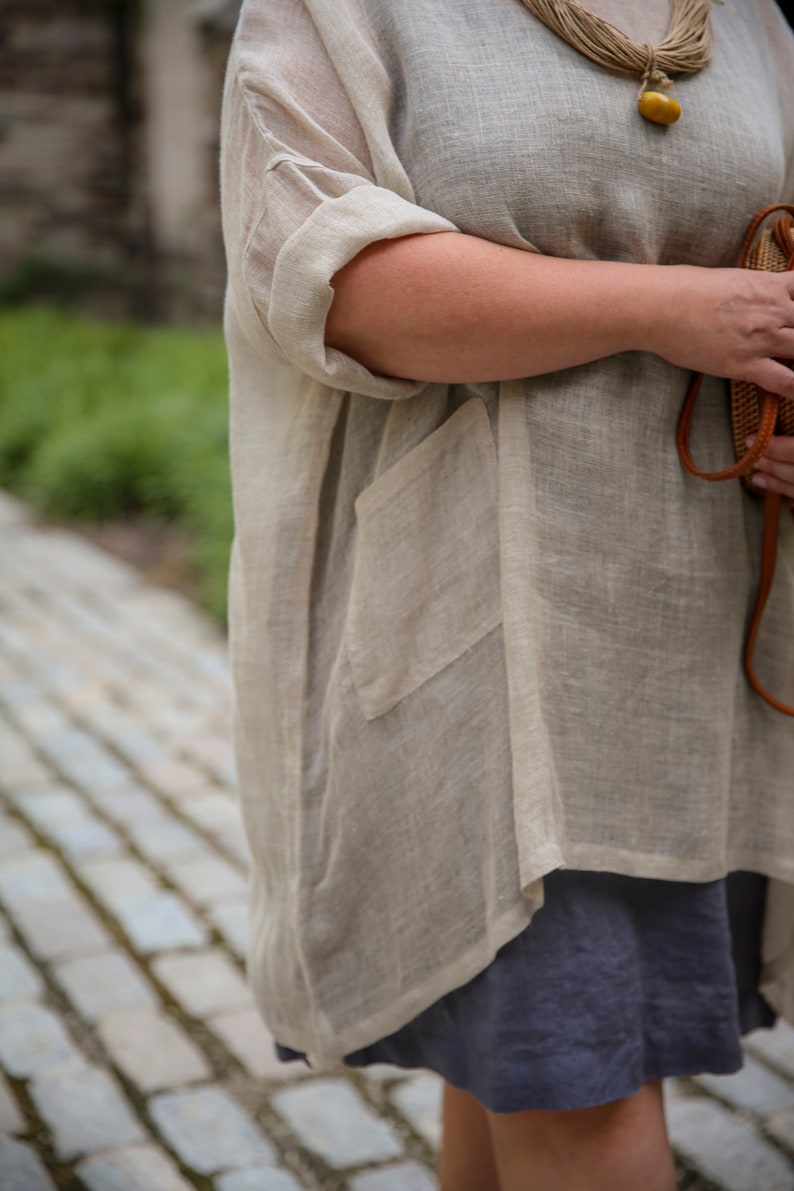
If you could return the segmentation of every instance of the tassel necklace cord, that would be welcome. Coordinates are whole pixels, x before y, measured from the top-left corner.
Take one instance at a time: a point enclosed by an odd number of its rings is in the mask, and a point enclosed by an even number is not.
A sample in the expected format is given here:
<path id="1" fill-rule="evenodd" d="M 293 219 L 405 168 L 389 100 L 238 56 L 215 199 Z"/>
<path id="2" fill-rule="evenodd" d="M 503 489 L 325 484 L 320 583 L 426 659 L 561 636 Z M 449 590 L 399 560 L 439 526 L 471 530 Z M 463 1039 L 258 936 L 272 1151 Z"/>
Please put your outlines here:
<path id="1" fill-rule="evenodd" d="M 672 75 L 696 72 L 704 67 L 713 56 L 715 45 L 710 16 L 712 3 L 722 3 L 724 0 L 671 0 L 671 15 L 668 33 L 663 40 L 654 45 L 634 42 L 616 26 L 591 12 L 576 0 L 522 0 L 526 7 L 551 30 L 588 58 L 606 68 L 637 74 L 641 76 L 640 97 L 650 86 L 664 92 L 672 86 Z"/>

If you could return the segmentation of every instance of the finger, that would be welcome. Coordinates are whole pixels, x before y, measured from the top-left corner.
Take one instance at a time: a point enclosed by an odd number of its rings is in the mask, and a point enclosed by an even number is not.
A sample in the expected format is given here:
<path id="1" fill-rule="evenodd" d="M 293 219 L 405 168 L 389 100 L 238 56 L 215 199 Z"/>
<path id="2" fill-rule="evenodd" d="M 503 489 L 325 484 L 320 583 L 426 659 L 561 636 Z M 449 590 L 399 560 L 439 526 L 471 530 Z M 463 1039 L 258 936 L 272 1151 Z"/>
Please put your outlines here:
<path id="1" fill-rule="evenodd" d="M 762 475 L 767 478 L 773 478 L 789 486 L 794 490 L 794 465 L 784 464 L 778 462 L 765 459 L 760 459 L 757 465 L 757 474 Z"/>
<path id="2" fill-rule="evenodd" d="M 770 439 L 765 451 L 763 458 L 794 464 L 794 436 L 773 435 Z M 755 440 L 755 436 L 750 436 L 746 441 L 746 445 L 750 448 Z"/>
<path id="3" fill-rule="evenodd" d="M 794 500 L 794 484 L 785 482 L 771 475 L 766 475 L 754 472 L 751 479 L 754 486 L 764 491 L 769 491 L 774 493 L 778 493 L 784 497 Z"/>
<path id="4" fill-rule="evenodd" d="M 760 361 L 754 371 L 752 376 L 747 378 L 768 392 L 772 393 L 790 400 L 794 400 L 794 372 L 785 364 L 773 359 L 765 359 Z"/>

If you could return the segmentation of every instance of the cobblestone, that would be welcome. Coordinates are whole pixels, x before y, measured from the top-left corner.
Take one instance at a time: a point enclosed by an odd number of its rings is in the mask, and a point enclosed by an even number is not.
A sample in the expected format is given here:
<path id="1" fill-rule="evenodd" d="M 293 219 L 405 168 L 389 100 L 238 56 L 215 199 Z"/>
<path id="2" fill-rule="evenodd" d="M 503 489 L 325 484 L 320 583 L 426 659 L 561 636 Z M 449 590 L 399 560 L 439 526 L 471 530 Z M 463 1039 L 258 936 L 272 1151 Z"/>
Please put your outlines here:
<path id="1" fill-rule="evenodd" d="M 176 1165 L 159 1150 L 152 1146 L 137 1145 L 87 1158 L 78 1164 L 77 1173 L 90 1191 L 193 1191 L 192 1187 L 181 1175 Z"/>
<path id="2" fill-rule="evenodd" d="M 440 1114 L 443 1083 L 439 1077 L 428 1073 L 413 1076 L 399 1083 L 390 1095 L 394 1103 L 431 1147 L 438 1149 L 441 1137 L 441 1127 Z"/>
<path id="3" fill-rule="evenodd" d="M 44 986 L 43 981 L 37 969 L 25 958 L 24 953 L 14 946 L 0 947 L 0 1002 L 4 1002 L 35 999 L 40 996 Z"/>
<path id="4" fill-rule="evenodd" d="M 794 1089 L 783 1079 L 748 1054 L 742 1070 L 731 1076 L 701 1076 L 696 1080 L 699 1085 L 739 1109 L 762 1116 L 770 1115 L 794 1108 Z"/>
<path id="5" fill-rule="evenodd" d="M 406 1163 L 361 1175 L 351 1181 L 351 1191 L 433 1191 L 437 1184 L 425 1167 L 413 1162 Z"/>
<path id="6" fill-rule="evenodd" d="M 255 1008 L 239 1012 L 217 1015 L 207 1022 L 212 1030 L 250 1074 L 261 1079 L 286 1080 L 308 1074 L 309 1069 L 302 1059 L 285 1063 L 277 1059 L 272 1038 Z"/>
<path id="7" fill-rule="evenodd" d="M 52 1131 L 57 1157 L 66 1160 L 144 1140 L 146 1135 L 114 1080 L 102 1069 L 87 1067 L 81 1070 L 36 1078 L 31 1085 L 31 1096 L 38 1110 Z"/>
<path id="8" fill-rule="evenodd" d="M 189 855 L 201 847 L 202 842 L 201 837 L 177 819 L 163 812 L 159 818 L 140 823 L 130 823 L 128 827 L 131 838 L 138 851 L 155 864 L 159 864 L 166 860 Z"/>
<path id="9" fill-rule="evenodd" d="M 272 1100 L 273 1106 L 309 1150 L 318 1155 L 332 1168 L 339 1169 L 368 1162 L 382 1161 L 402 1155 L 402 1146 L 387 1122 L 378 1119 L 349 1084 L 340 1080 L 318 1079 L 277 1093 Z"/>
<path id="10" fill-rule="evenodd" d="M 26 1129 L 26 1124 L 21 1110 L 5 1078 L 0 1074 L 0 1135 L 23 1133 Z"/>
<path id="11" fill-rule="evenodd" d="M 50 961 L 105 950 L 110 945 L 111 939 L 107 931 L 90 906 L 75 896 L 55 901 L 20 906 L 14 913 L 15 922 L 30 950 L 37 957 Z"/>
<path id="12" fill-rule="evenodd" d="M 42 1006 L 23 1004 L 0 1008 L 0 1062 L 7 1073 L 18 1078 L 27 1078 L 48 1070 L 82 1064 L 82 1059 L 59 1019 L 51 1010 Z"/>
<path id="13" fill-rule="evenodd" d="M 146 867 L 134 858 L 126 856 L 110 859 L 99 859 L 82 863 L 78 866 L 77 870 L 81 878 L 90 888 L 96 897 L 101 902 L 112 912 L 125 904 L 156 896 L 160 891 L 160 886 Z"/>
<path id="14" fill-rule="evenodd" d="M 209 917 L 219 930 L 228 946 L 240 958 L 246 958 L 248 948 L 250 927 L 249 911 L 247 903 L 240 902 L 213 906 L 209 911 Z"/>
<path id="15" fill-rule="evenodd" d="M 748 1124 L 714 1101 L 693 1097 L 673 1102 L 668 1109 L 668 1125 L 673 1145 L 691 1164 L 697 1172 L 729 1191 L 793 1191 L 794 1179 L 791 1166 L 782 1155 Z"/>
<path id="16" fill-rule="evenodd" d="M 0 1138 L 1 1191 L 51 1191 L 79 1186 L 87 1191 L 313 1191 L 332 1186 L 354 1191 L 432 1191 L 436 1184 L 429 1152 L 438 1145 L 440 1084 L 436 1076 L 380 1065 L 353 1073 L 278 1062 L 241 970 L 248 943 L 247 842 L 239 815 L 228 723 L 230 700 L 225 641 L 181 596 L 152 589 L 134 570 L 69 534 L 34 523 L 26 509 L 0 492 Z M 722 1191 L 794 1191 L 794 1028 L 784 1024 L 747 1039 L 748 1065 L 737 1077 L 668 1081 L 665 1092 L 672 1137 L 694 1178 Z"/>
<path id="17" fill-rule="evenodd" d="M 73 889 L 60 866 L 43 851 L 33 851 L 18 857 L 14 857 L 0 863 L 0 898 L 7 909 L 12 912 L 19 907 L 44 902 L 53 902 L 69 895 Z"/>
<path id="18" fill-rule="evenodd" d="M 133 947 L 144 954 L 181 947 L 200 947 L 207 942 L 206 930 L 186 905 L 173 894 L 164 893 L 144 899 L 126 902 L 118 908 L 118 918 Z"/>
<path id="19" fill-rule="evenodd" d="M 200 1050 L 185 1034 L 178 1025 L 163 1014 L 145 1009 L 125 1009 L 105 1016 L 99 1024 L 98 1034 L 115 1064 L 142 1092 L 157 1091 L 207 1079 L 212 1073 L 208 1062 Z"/>
<path id="20" fill-rule="evenodd" d="M 61 963 L 55 966 L 54 972 L 56 979 L 82 1017 L 89 1022 L 97 1022 L 109 1013 L 120 1010 L 154 1008 L 158 1003 L 157 994 L 125 952 L 113 951 Z"/>
<path id="21" fill-rule="evenodd" d="M 183 1162 L 193 1170 L 201 1174 L 273 1163 L 275 1155 L 271 1145 L 240 1107 L 222 1089 L 207 1087 L 193 1091 L 161 1094 L 149 1101 L 152 1117 Z"/>
<path id="22" fill-rule="evenodd" d="M 746 1040 L 745 1049 L 758 1059 L 768 1063 L 790 1078 L 794 1078 L 794 1028 L 780 1018 L 773 1030 L 756 1030 Z"/>
<path id="23" fill-rule="evenodd" d="M 226 1174 L 215 1180 L 216 1191 L 300 1191 L 300 1185 L 291 1174 L 283 1170 L 265 1167 L 259 1167 L 253 1169 Z"/>
<path id="24" fill-rule="evenodd" d="M 158 956 L 152 963 L 153 971 L 187 1013 L 195 1017 L 202 1017 L 222 1011 L 248 1007 L 251 1003 L 251 994 L 244 978 L 229 957 L 216 949 L 188 954 L 166 954 Z"/>
<path id="25" fill-rule="evenodd" d="M 228 861 L 212 854 L 203 854 L 169 866 L 167 875 L 184 893 L 191 901 L 200 906 L 205 906 L 232 901 L 238 901 L 247 895 L 247 879 Z"/>
<path id="26" fill-rule="evenodd" d="M 7 817 L 3 816 L 0 822 L 0 857 L 18 856 L 22 852 L 34 847 L 34 841 L 29 830 L 19 823 Z"/>
<path id="27" fill-rule="evenodd" d="M 30 1146 L 8 1138 L 0 1138 L 0 1187 L 5 1191 L 55 1191 L 55 1187 L 39 1157 Z"/>

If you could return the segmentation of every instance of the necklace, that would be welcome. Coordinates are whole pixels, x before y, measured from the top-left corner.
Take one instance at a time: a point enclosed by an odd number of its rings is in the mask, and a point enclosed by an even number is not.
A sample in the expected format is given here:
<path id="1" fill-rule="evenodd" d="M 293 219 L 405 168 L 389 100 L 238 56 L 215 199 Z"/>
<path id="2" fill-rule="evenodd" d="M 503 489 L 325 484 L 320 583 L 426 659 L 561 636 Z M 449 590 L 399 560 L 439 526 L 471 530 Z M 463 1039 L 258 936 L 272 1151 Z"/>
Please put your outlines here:
<path id="1" fill-rule="evenodd" d="M 576 0 L 522 0 L 527 8 L 550 29 L 591 60 L 608 68 L 640 74 L 641 82 L 637 108 L 645 118 L 660 124 L 673 124 L 682 111 L 676 99 L 666 93 L 673 84 L 672 75 L 695 72 L 707 64 L 714 52 L 714 39 L 710 18 L 711 4 L 724 0 L 671 0 L 670 26 L 666 37 L 655 45 L 635 43 L 615 26 L 587 9 Z"/>

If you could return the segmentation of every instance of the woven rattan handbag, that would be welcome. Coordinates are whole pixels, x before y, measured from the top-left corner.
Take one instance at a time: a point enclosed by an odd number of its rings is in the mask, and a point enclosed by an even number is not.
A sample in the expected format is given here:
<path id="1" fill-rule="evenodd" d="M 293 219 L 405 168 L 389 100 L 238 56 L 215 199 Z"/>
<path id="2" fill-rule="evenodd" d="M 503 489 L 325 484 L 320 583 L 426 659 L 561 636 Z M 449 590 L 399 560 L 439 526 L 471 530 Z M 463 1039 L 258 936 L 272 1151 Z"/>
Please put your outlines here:
<path id="1" fill-rule="evenodd" d="M 700 478 L 717 481 L 739 478 L 750 493 L 764 496 L 765 506 L 761 577 L 757 598 L 745 644 L 744 663 L 748 678 L 755 690 L 772 706 L 785 714 L 794 716 L 794 709 L 774 697 L 761 685 L 754 672 L 753 655 L 763 613 L 771 589 L 775 571 L 781 503 L 794 509 L 794 501 L 773 493 L 754 488 L 750 476 L 773 434 L 794 436 L 794 402 L 766 392 L 747 381 L 731 381 L 731 416 L 736 463 L 718 472 L 703 472 L 696 467 L 689 449 L 690 428 L 703 376 L 697 373 L 691 383 L 680 414 L 676 439 L 679 456 L 685 469 Z M 794 205 L 780 204 L 763 209 L 753 220 L 746 235 L 738 264 L 743 267 L 780 272 L 794 269 Z M 757 436 L 751 448 L 747 450 L 746 439 L 751 435 Z"/>

